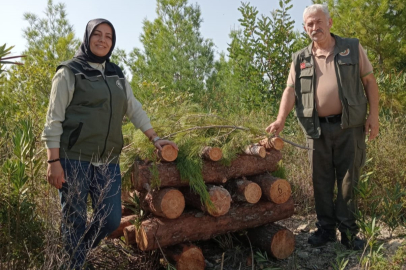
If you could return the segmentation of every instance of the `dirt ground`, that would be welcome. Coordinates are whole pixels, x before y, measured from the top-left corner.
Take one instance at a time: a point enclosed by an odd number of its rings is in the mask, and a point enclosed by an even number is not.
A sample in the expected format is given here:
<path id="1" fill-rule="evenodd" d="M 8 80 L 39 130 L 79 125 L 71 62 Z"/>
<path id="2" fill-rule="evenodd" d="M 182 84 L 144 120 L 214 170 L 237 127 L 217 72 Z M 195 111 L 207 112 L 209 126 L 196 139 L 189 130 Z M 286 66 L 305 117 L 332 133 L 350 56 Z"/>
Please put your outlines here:
<path id="1" fill-rule="evenodd" d="M 210 256 L 205 255 L 206 261 L 206 269 L 211 270 L 221 270 L 221 261 L 223 261 L 223 270 L 239 270 L 259 269 L 274 270 L 278 269 L 285 270 L 303 270 L 307 269 L 316 270 L 331 270 L 338 269 L 333 266 L 338 266 L 338 262 L 348 259 L 348 263 L 345 270 L 356 270 L 361 269 L 359 265 L 359 259 L 362 255 L 362 251 L 350 251 L 345 249 L 345 247 L 338 242 L 331 242 L 324 246 L 316 248 L 311 247 L 307 242 L 308 237 L 316 230 L 315 221 L 316 223 L 316 215 L 311 215 L 306 217 L 300 216 L 293 216 L 288 219 L 277 222 L 279 224 L 289 229 L 294 233 L 296 242 L 295 246 L 295 250 L 291 256 L 284 260 L 276 260 L 269 257 L 267 262 L 260 263 L 256 263 L 255 268 L 250 265 L 249 261 L 251 250 L 245 246 L 244 250 L 237 255 L 233 254 L 237 252 L 235 249 L 226 251 L 223 259 L 222 253 L 216 255 Z M 382 224 L 378 224 L 383 227 L 381 229 L 380 241 L 384 242 L 384 253 L 386 256 L 393 255 L 401 244 L 406 242 L 405 238 L 406 232 L 404 229 L 395 231 L 391 238 L 389 238 L 389 232 Z M 233 262 L 233 257 L 238 259 Z M 339 233 L 337 233 L 337 239 L 339 239 Z M 254 248 L 254 254 L 257 252 Z"/>
<path id="2" fill-rule="evenodd" d="M 316 219 L 315 215 L 301 216 L 295 215 L 287 219 L 277 222 L 279 224 L 287 228 L 293 232 L 295 236 L 295 249 L 292 255 L 286 259 L 282 260 L 277 260 L 267 256 L 266 253 L 251 247 L 240 233 L 235 233 L 223 235 L 208 241 L 201 241 L 196 243 L 202 250 L 205 258 L 206 266 L 206 270 L 317 270 L 333 270 L 337 269 L 354 270 L 360 270 L 359 259 L 362 255 L 362 251 L 350 251 L 338 242 L 328 244 L 322 247 L 314 248 L 307 243 L 307 239 L 316 228 L 315 225 Z M 150 252 L 142 252 L 136 246 L 130 247 L 126 246 L 122 240 L 116 239 L 107 241 L 96 249 L 92 256 L 92 260 L 96 269 L 114 269 L 118 270 L 122 269 L 147 270 L 164 270 L 168 269 L 165 265 L 162 253 L 158 250 Z M 392 256 L 402 244 L 406 244 L 406 230 L 403 228 L 395 231 L 390 239 L 388 229 L 382 224 L 378 224 L 381 228 L 379 239 L 384 244 L 383 253 L 387 256 Z M 338 262 L 348 260 L 348 265 L 344 268 L 338 268 Z M 252 254 L 254 254 L 255 261 L 252 267 Z M 262 260 L 258 260 L 262 256 Z M 405 266 L 402 270 L 406 270 Z M 339 240 L 339 233 L 337 237 Z"/>

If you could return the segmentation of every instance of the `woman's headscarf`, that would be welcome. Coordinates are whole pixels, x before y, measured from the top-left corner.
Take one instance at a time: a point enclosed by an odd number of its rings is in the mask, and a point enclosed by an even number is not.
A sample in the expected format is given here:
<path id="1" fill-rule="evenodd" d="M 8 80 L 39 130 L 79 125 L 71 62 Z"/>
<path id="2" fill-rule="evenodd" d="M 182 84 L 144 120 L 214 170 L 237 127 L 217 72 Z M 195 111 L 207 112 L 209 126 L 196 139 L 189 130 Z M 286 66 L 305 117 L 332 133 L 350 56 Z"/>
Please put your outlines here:
<path id="1" fill-rule="evenodd" d="M 99 18 L 100 19 L 94 19 L 89 21 L 87 25 L 82 44 L 80 46 L 74 57 L 82 60 L 97 63 L 102 63 L 105 61 L 109 61 L 109 59 L 115 46 L 116 38 L 115 30 L 112 24 L 108 20 Z M 90 49 L 90 38 L 93 32 L 98 25 L 103 24 L 101 23 L 105 23 L 107 24 L 111 27 L 112 31 L 112 45 L 109 52 L 104 56 L 100 57 L 93 54 Z"/>

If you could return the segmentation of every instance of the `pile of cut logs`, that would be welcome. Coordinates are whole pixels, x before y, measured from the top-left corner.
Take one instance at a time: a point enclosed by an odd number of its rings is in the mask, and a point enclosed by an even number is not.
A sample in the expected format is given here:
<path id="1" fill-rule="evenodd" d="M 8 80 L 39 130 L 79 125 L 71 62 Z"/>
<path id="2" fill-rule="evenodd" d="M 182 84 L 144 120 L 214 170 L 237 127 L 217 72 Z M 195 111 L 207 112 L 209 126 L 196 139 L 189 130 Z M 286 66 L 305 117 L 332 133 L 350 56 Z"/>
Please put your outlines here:
<path id="1" fill-rule="evenodd" d="M 294 205 L 291 195 L 291 187 L 287 181 L 273 176 L 269 173 L 276 171 L 278 162 L 283 158 L 280 151 L 283 147 L 283 141 L 277 137 L 262 140 L 257 144 L 248 146 L 243 153 L 228 166 L 224 166 L 219 161 L 222 157 L 221 149 L 214 147 L 205 147 L 202 151 L 203 165 L 202 174 L 208 190 L 212 204 L 202 205 L 200 197 L 191 191 L 186 181 L 181 181 L 180 174 L 174 162 L 177 156 L 177 150 L 167 144 L 158 154 L 162 162 L 155 164 L 156 168 L 151 171 L 152 163 L 147 161 L 135 162 L 132 175 L 133 192 L 130 196 L 138 196 L 143 210 L 151 213 L 141 223 L 138 229 L 131 223 L 136 219 L 135 215 L 129 215 L 124 207 L 121 226 L 109 238 L 115 238 L 123 236 L 127 244 L 137 244 L 138 248 L 145 251 L 161 248 L 167 257 L 175 261 L 177 269 L 204 269 L 205 261 L 201 249 L 190 242 L 201 240 L 206 240 L 222 234 L 243 230 L 247 230 L 251 244 L 260 248 L 277 259 L 284 259 L 291 255 L 294 249 L 295 242 L 293 232 L 272 222 L 292 217 L 294 210 Z M 160 188 L 153 191 L 150 187 L 157 170 L 159 174 Z M 123 192 L 123 201 L 128 200 L 129 193 Z"/>

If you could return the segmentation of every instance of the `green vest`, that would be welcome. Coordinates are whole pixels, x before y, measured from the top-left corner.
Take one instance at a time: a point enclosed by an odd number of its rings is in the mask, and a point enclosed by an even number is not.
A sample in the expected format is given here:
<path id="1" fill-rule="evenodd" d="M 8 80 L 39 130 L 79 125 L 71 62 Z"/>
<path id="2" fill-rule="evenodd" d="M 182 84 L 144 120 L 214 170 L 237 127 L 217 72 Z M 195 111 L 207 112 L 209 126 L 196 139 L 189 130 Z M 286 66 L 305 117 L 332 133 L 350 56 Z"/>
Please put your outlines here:
<path id="1" fill-rule="evenodd" d="M 338 86 L 339 95 L 342 105 L 342 113 L 341 128 L 347 128 L 356 127 L 364 125 L 367 111 L 367 100 L 360 76 L 359 61 L 359 43 L 358 39 L 348 38 L 342 38 L 332 34 L 335 39 L 336 43 L 334 50 L 334 63 Z M 295 94 L 296 98 L 295 103 L 295 114 L 306 135 L 311 138 L 319 138 L 321 133 L 320 124 L 315 102 L 315 68 L 313 55 L 312 51 L 313 43 L 307 47 L 293 54 L 293 61 L 296 73 L 295 82 Z"/>
<path id="2" fill-rule="evenodd" d="M 63 131 L 61 138 L 60 148 L 65 154 L 66 158 L 85 161 L 111 163 L 118 163 L 118 158 L 123 146 L 122 125 L 122 121 L 127 109 L 127 99 L 125 87 L 125 78 L 120 68 L 116 65 L 110 62 L 106 62 L 104 78 L 100 71 L 91 67 L 88 63 L 77 59 L 73 59 L 60 64 L 57 69 L 63 66 L 68 67 L 73 73 L 75 77 L 75 88 L 72 100 L 68 107 L 66 108 L 65 119 L 62 123 Z"/>

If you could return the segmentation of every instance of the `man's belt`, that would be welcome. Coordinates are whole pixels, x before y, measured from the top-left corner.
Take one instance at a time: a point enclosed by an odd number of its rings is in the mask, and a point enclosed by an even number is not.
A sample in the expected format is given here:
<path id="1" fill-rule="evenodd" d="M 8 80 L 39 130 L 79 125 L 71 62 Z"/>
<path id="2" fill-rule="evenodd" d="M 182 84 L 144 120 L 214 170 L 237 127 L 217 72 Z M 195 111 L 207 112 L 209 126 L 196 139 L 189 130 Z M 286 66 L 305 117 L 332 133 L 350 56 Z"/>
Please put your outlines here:
<path id="1" fill-rule="evenodd" d="M 337 114 L 339 115 L 332 115 L 323 117 L 319 117 L 320 122 L 323 123 L 334 123 L 341 122 L 341 114 Z"/>

